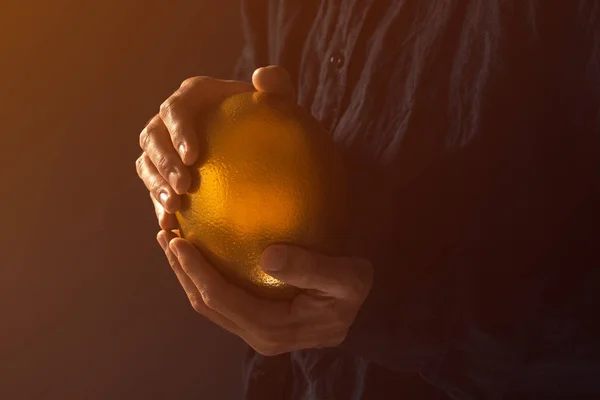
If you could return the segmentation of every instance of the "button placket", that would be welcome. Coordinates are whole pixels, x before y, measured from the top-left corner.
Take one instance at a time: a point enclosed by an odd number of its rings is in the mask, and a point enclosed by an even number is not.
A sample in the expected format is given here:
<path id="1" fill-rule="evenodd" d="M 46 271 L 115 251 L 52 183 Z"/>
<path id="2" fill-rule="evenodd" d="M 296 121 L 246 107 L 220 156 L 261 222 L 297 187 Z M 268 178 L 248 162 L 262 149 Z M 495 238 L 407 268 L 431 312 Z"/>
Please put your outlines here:
<path id="1" fill-rule="evenodd" d="M 334 97 L 333 117 L 331 122 L 332 134 L 333 134 L 344 112 L 342 103 L 347 89 L 346 84 L 347 74 L 350 62 L 353 53 L 368 12 L 374 2 L 371 0 L 364 0 L 352 5 L 344 2 L 341 6 L 339 12 L 337 28 L 333 36 L 329 50 L 329 57 L 327 58 L 330 80 L 335 81 L 336 91 L 330 94 Z M 353 29 L 349 30 L 342 28 L 349 24 Z"/>

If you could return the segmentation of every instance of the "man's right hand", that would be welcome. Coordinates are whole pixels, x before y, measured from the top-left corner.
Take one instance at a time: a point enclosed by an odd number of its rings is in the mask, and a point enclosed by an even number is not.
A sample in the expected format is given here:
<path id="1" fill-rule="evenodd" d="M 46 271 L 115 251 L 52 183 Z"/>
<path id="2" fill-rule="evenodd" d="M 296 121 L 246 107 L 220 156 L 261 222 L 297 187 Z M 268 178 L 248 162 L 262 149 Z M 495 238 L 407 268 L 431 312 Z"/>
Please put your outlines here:
<path id="1" fill-rule="evenodd" d="M 220 80 L 207 77 L 195 77 L 185 80 L 181 85 L 160 107 L 160 112 L 150 120 L 139 136 L 139 142 L 143 152 L 136 162 L 137 173 L 148 189 L 153 202 L 160 227 L 164 230 L 172 230 L 177 228 L 177 222 L 173 214 L 181 207 L 181 195 L 187 192 L 191 183 L 191 176 L 189 168 L 197 159 L 200 152 L 202 132 L 197 132 L 197 120 L 199 112 L 207 106 L 217 103 L 234 94 L 251 91 L 279 93 L 295 98 L 293 85 L 288 73 L 277 65 L 257 69 L 252 76 L 252 85 L 237 81 Z"/>

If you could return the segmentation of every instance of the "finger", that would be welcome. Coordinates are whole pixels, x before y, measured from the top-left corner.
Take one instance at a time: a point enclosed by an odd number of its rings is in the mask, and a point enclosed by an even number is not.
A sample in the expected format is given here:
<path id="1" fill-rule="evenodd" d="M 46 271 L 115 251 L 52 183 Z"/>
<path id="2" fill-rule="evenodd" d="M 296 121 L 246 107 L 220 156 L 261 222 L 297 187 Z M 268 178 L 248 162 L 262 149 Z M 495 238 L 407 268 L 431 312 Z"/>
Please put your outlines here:
<path id="1" fill-rule="evenodd" d="M 177 194 L 184 194 L 189 188 L 191 180 L 190 173 L 173 147 L 169 133 L 161 118 L 157 115 L 149 122 L 140 134 L 140 146 L 144 151 L 161 176 L 170 184 Z"/>
<path id="2" fill-rule="evenodd" d="M 206 106 L 216 103 L 232 95 L 243 92 L 254 91 L 254 86 L 242 82 L 219 80 L 206 77 L 194 77 L 183 82 L 180 88 L 161 105 L 159 115 L 167 128 L 173 145 L 185 165 L 191 165 L 197 160 L 199 153 L 199 140 L 196 125 L 196 119 L 199 111 Z"/>
<path id="3" fill-rule="evenodd" d="M 156 200 L 152 194 L 150 194 L 151 201 L 152 201 L 159 225 L 163 230 L 170 231 L 178 229 L 178 222 L 175 215 L 166 212 L 163 206 Z"/>
<path id="4" fill-rule="evenodd" d="M 169 213 L 173 213 L 181 207 L 181 200 L 179 195 L 177 195 L 171 187 L 158 172 L 145 153 L 142 154 L 136 161 L 136 169 L 139 176 L 151 194 L 156 200 L 160 202 Z"/>
<path id="5" fill-rule="evenodd" d="M 176 276 L 194 309 L 212 322 L 226 330 L 238 336 L 254 349 L 262 349 L 272 347 L 271 343 L 267 342 L 248 331 L 243 329 L 238 325 L 226 317 L 211 309 L 205 304 L 201 295 L 196 286 L 189 277 L 183 270 L 177 258 L 170 249 L 168 243 L 178 237 L 174 233 L 167 231 L 160 231 L 157 236 L 157 240 L 163 249 Z"/>
<path id="6" fill-rule="evenodd" d="M 261 338 L 266 331 L 290 324 L 290 303 L 262 300 L 252 296 L 236 286 L 230 284 L 205 260 L 197 249 L 188 241 L 176 238 L 170 242 L 169 247 L 177 256 L 181 266 L 200 292 L 207 306 L 233 321 L 243 329 Z"/>
<path id="7" fill-rule="evenodd" d="M 296 96 L 294 86 L 291 78 L 288 72 L 284 69 L 278 66 L 269 66 L 256 69 L 252 76 L 252 82 L 258 92 L 265 92 L 282 94 L 287 96 L 294 100 Z"/>
<path id="8" fill-rule="evenodd" d="M 284 245 L 272 245 L 264 252 L 261 259 L 261 266 L 266 273 L 289 284 L 300 288 L 317 290 L 325 295 L 340 299 L 354 299 L 366 296 L 366 292 L 371 285 L 370 266 L 367 262 L 359 259 L 330 257 L 306 250 L 298 246 Z"/>
<path id="9" fill-rule="evenodd" d="M 207 307 L 196 287 L 187 275 L 182 269 L 177 258 L 170 250 L 168 244 L 171 240 L 177 237 L 174 233 L 162 230 L 157 236 L 157 240 L 165 253 L 170 264 L 177 278 L 185 292 L 194 310 L 201 314 L 214 323 L 220 326 L 230 332 L 239 336 L 244 332 L 234 323 L 225 317 Z"/>

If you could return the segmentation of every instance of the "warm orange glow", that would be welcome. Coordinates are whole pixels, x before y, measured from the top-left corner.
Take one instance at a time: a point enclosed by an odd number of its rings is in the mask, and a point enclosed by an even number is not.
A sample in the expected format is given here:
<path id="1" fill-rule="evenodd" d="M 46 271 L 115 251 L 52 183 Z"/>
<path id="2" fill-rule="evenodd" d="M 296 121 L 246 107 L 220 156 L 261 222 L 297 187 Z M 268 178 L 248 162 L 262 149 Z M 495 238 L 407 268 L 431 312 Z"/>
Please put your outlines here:
<path id="1" fill-rule="evenodd" d="M 345 194 L 343 170 L 326 133 L 316 127 L 308 117 L 298 117 L 291 105 L 280 106 L 260 94 L 243 94 L 227 99 L 209 121 L 207 128 L 207 153 L 198 168 L 199 186 L 189 197 L 189 207 L 178 215 L 184 235 L 205 252 L 216 265 L 231 275 L 265 289 L 270 295 L 274 292 L 290 293 L 290 288 L 262 272 L 259 265 L 261 254 L 268 245 L 275 243 L 293 243 L 303 245 L 324 245 L 331 236 L 330 232 L 338 227 L 336 217 L 340 215 Z"/>

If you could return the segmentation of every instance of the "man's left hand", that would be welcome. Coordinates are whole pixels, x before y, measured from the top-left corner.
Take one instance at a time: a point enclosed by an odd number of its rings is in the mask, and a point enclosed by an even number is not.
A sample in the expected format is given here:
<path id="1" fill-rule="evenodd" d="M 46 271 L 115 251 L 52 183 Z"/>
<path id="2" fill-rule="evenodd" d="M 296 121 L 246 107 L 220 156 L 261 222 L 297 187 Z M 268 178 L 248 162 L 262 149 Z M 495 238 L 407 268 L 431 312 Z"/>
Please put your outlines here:
<path id="1" fill-rule="evenodd" d="M 261 355 L 272 356 L 292 351 L 313 348 L 335 347 L 343 342 L 349 329 L 372 286 L 372 267 L 368 261 L 356 258 L 335 258 L 322 255 L 292 245 L 273 245 L 266 250 L 262 257 L 261 264 L 265 273 L 303 290 L 290 301 L 279 301 L 260 299 L 229 283 L 205 260 L 197 249 L 188 241 L 178 237 L 172 232 L 162 230 L 156 237 L 195 310 L 223 328 L 237 335 Z"/>

